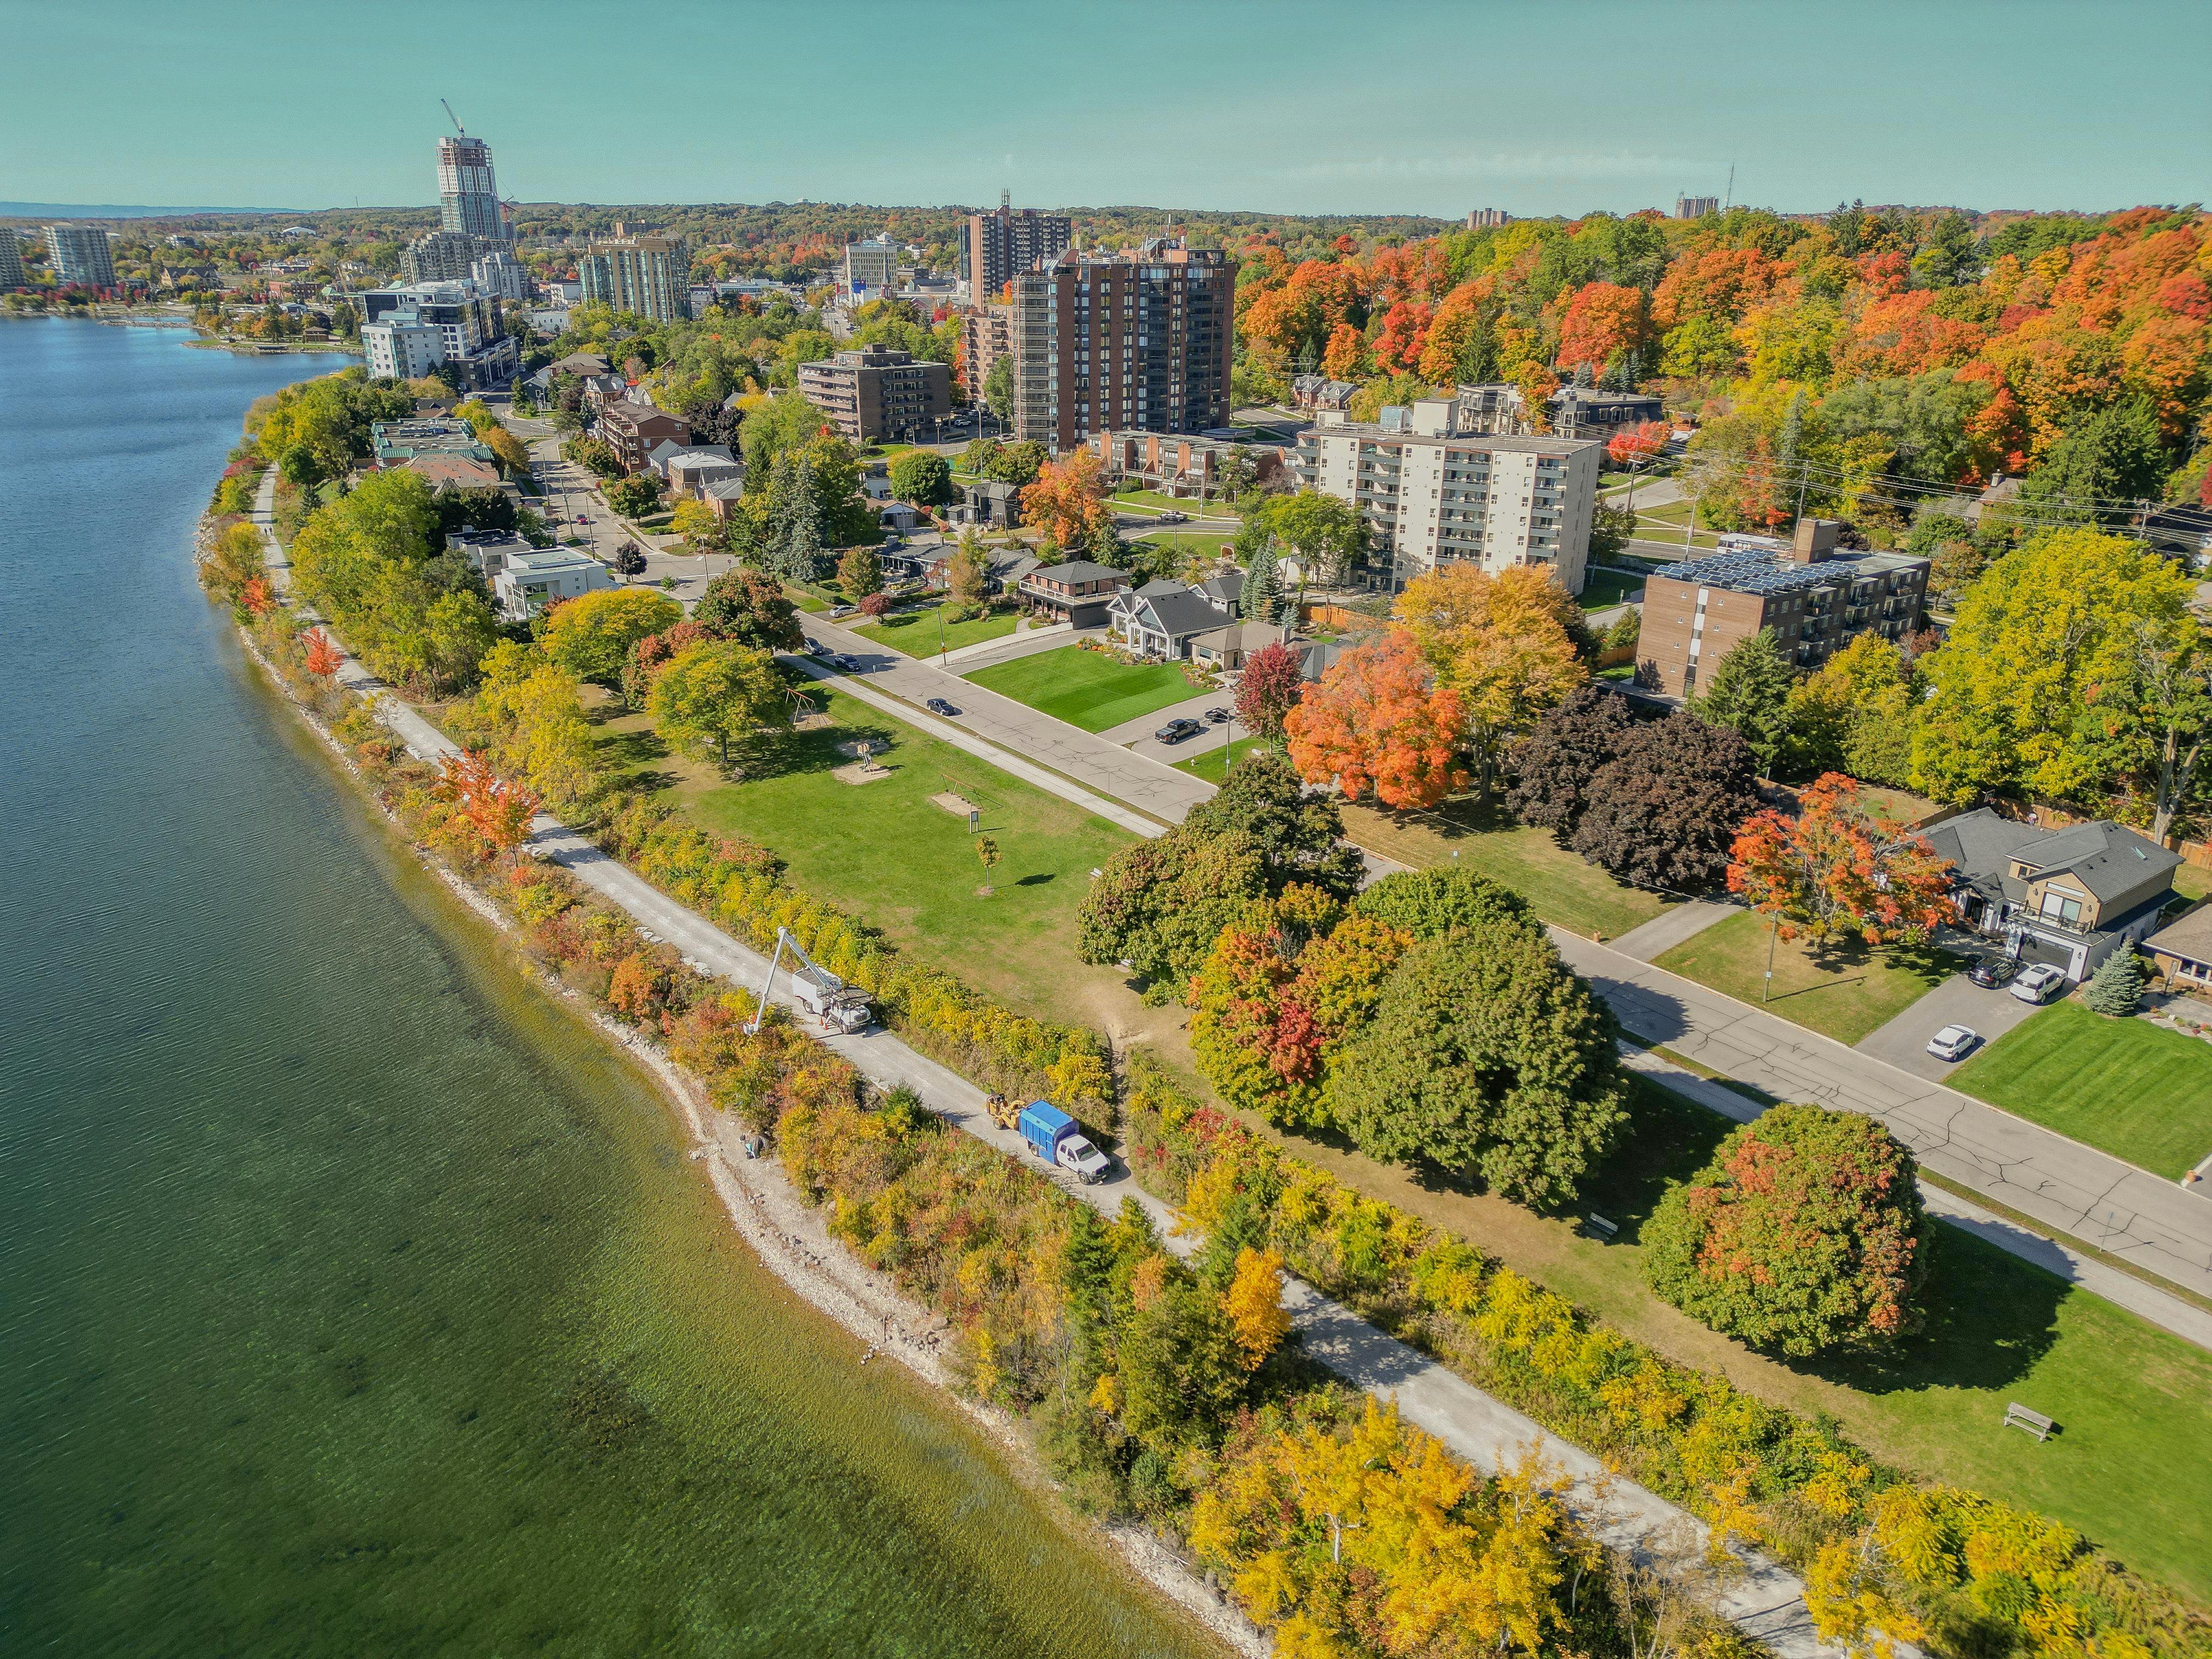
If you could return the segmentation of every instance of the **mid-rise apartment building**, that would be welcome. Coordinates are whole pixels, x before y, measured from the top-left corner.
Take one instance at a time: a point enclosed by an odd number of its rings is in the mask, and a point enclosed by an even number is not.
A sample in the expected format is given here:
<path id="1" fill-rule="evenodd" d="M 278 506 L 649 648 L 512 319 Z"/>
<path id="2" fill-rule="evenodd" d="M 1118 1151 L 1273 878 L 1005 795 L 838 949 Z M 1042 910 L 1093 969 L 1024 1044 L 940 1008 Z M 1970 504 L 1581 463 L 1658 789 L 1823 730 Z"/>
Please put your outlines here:
<path id="1" fill-rule="evenodd" d="M 77 285 L 96 289 L 112 289 L 117 285 L 108 234 L 98 226 L 54 223 L 45 228 L 45 241 L 58 283 L 64 287 Z"/>
<path id="2" fill-rule="evenodd" d="M 1719 198 L 1710 196 L 1678 196 L 1675 204 L 1674 216 L 1678 220 L 1691 220 L 1716 214 L 1719 209 Z"/>
<path id="3" fill-rule="evenodd" d="M 963 345 L 962 369 L 963 385 L 970 401 L 981 403 L 992 370 L 1000 360 L 1012 358 L 1012 307 L 1009 305 L 993 302 L 971 307 L 963 316 Z"/>
<path id="4" fill-rule="evenodd" d="M 27 285 L 25 274 L 21 262 L 20 243 L 13 228 L 0 227 L 0 289 L 20 288 Z"/>
<path id="5" fill-rule="evenodd" d="M 1012 278 L 1009 326 L 1013 359 L 1014 437 L 1043 443 L 1055 453 L 1075 447 L 1098 432 L 1115 430 L 1185 432 L 1225 427 L 1229 418 L 1235 272 L 1223 253 L 1155 239 L 1136 251 L 1108 255 L 1066 253 L 1043 270 L 1021 272 Z"/>
<path id="6" fill-rule="evenodd" d="M 690 261 L 683 239 L 638 235 L 593 240 L 578 261 L 582 301 L 605 302 L 619 312 L 629 312 L 650 320 L 665 322 L 689 318 Z"/>
<path id="7" fill-rule="evenodd" d="M 522 301 L 528 296 L 528 277 L 525 266 L 505 247 L 495 247 L 483 252 L 470 263 L 469 278 L 495 300 Z"/>
<path id="8" fill-rule="evenodd" d="M 965 261 L 971 299 L 978 303 L 995 298 L 1006 283 L 1016 275 L 1055 259 L 1073 244 L 1072 220 L 1068 216 L 1039 213 L 1034 210 L 1011 210 L 1008 196 L 1003 191 L 997 213 L 969 216 L 965 246 Z"/>
<path id="9" fill-rule="evenodd" d="M 487 245 L 476 236 L 465 232 L 438 230 L 411 240 L 402 250 L 401 261 L 404 277 L 407 284 L 466 281 L 471 278 L 471 264 Z"/>
<path id="10" fill-rule="evenodd" d="M 1638 674 L 1639 683 L 1675 696 L 1692 696 L 1729 648 L 1771 627 L 1786 661 L 1809 672 L 1862 633 L 1898 641 L 1919 626 L 1925 599 L 1929 560 L 1901 554 L 1850 552 L 1838 549 L 1834 520 L 1799 520 L 1792 542 L 1764 547 L 1727 548 L 1714 556 L 1679 563 L 1653 574 L 1647 583 L 1642 611 Z"/>
<path id="11" fill-rule="evenodd" d="M 441 229 L 499 244 L 510 244 L 514 238 L 506 210 L 498 195 L 491 153 L 487 143 L 462 135 L 439 139 L 439 178 Z"/>
<path id="12" fill-rule="evenodd" d="M 1472 210 L 1466 215 L 1465 228 L 1470 230 L 1489 228 L 1500 228 L 1512 222 L 1512 216 L 1504 210 L 1493 208 Z"/>
<path id="13" fill-rule="evenodd" d="M 830 416 L 842 434 L 856 443 L 869 443 L 916 431 L 950 412 L 950 368 L 944 363 L 915 359 L 904 349 L 873 344 L 799 366 L 798 388 L 803 396 Z"/>
<path id="14" fill-rule="evenodd" d="M 1456 421 L 1456 400 L 1438 398 L 1383 410 L 1379 422 L 1358 424 L 1328 410 L 1299 439 L 1294 458 L 1300 483 L 1357 506 L 1395 587 L 1445 562 L 1465 560 L 1489 572 L 1524 566 L 1545 568 L 1571 595 L 1582 591 L 1604 446 L 1589 441 L 1465 431 Z"/>
<path id="15" fill-rule="evenodd" d="M 844 250 L 842 284 L 847 295 L 856 302 L 887 298 L 894 293 L 897 285 L 897 268 L 901 246 L 886 239 L 869 239 L 848 244 Z"/>
<path id="16" fill-rule="evenodd" d="M 481 390 L 505 384 L 517 372 L 520 359 L 516 343 L 504 333 L 496 301 L 471 282 L 441 282 L 369 291 L 359 296 L 363 315 L 362 343 L 371 378 L 416 378 L 441 363 L 452 364 L 463 390 Z"/>

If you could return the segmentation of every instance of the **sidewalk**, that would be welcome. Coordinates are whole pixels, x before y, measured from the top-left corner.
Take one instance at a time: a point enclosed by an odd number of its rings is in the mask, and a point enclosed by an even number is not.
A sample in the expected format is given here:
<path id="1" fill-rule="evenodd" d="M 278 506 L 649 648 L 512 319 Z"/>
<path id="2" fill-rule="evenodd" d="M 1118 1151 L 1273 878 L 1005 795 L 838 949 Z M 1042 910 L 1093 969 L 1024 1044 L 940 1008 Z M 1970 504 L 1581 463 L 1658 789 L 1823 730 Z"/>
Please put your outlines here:
<path id="1" fill-rule="evenodd" d="M 1640 961 L 1651 962 L 1670 949 L 1735 914 L 1741 907 L 1727 902 L 1699 899 L 1681 903 L 1609 942 L 1612 950 Z"/>

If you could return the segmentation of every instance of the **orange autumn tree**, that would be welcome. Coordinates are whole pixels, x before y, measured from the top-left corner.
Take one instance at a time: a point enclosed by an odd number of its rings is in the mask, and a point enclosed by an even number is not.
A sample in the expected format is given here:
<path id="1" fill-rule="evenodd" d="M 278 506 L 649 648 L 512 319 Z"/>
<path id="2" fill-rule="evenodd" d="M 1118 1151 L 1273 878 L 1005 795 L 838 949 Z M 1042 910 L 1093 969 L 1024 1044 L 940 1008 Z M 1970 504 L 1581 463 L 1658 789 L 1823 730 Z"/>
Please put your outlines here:
<path id="1" fill-rule="evenodd" d="M 1285 720 L 1290 759 L 1308 783 L 1335 782 L 1348 799 L 1358 800 L 1370 791 L 1386 805 L 1401 809 L 1431 806 L 1468 780 L 1456 763 L 1465 711 L 1458 692 L 1430 685 L 1428 667 L 1410 636 L 1397 631 L 1379 643 L 1347 651 Z"/>
<path id="2" fill-rule="evenodd" d="M 1608 458 L 1617 465 L 1625 466 L 1655 459 L 1662 453 L 1671 435 L 1672 427 L 1665 421 L 1647 421 L 1620 431 L 1607 441 Z"/>
<path id="3" fill-rule="evenodd" d="M 307 651 L 304 665 L 307 672 L 316 678 L 327 679 L 335 675 L 343 662 L 343 654 L 331 636 L 321 628 L 308 630 L 303 638 Z"/>
<path id="4" fill-rule="evenodd" d="M 467 750 L 446 757 L 442 775 L 434 790 L 438 799 L 455 805 L 458 814 L 492 854 L 512 858 L 529 835 L 531 823 L 542 804 L 540 797 L 525 785 L 499 777 L 486 750 Z"/>
<path id="5" fill-rule="evenodd" d="M 1368 363 L 1367 346 L 1360 330 L 1348 322 L 1338 323 L 1330 332 L 1322 358 L 1322 369 L 1331 379 L 1342 383 L 1356 380 Z"/>
<path id="6" fill-rule="evenodd" d="M 1112 529 L 1112 510 L 1103 503 L 1104 484 L 1099 458 L 1090 448 L 1075 449 L 1058 461 L 1042 464 L 1035 480 L 1021 491 L 1021 510 L 1025 521 L 1042 529 L 1048 544 L 1079 550 L 1091 545 L 1095 538 Z"/>
<path id="7" fill-rule="evenodd" d="M 1758 910 L 1774 918 L 1780 936 L 1793 939 L 1802 933 L 1820 945 L 1841 936 L 1856 936 L 1869 945 L 1923 940 L 1955 914 L 1948 898 L 1951 868 L 1924 837 L 1912 835 L 1899 820 L 1868 806 L 1855 779 L 1828 772 L 1800 793 L 1798 814 L 1794 819 L 1770 807 L 1745 823 L 1735 842 L 1726 884 Z"/>

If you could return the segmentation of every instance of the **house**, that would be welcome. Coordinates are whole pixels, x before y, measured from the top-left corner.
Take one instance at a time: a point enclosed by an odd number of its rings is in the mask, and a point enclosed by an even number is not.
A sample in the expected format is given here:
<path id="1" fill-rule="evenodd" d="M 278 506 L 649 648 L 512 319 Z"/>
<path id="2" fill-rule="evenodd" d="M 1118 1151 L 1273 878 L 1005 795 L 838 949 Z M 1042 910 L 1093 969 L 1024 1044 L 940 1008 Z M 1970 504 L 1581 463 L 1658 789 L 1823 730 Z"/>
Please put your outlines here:
<path id="1" fill-rule="evenodd" d="M 1318 684 L 1351 646 L 1344 641 L 1292 641 L 1292 647 L 1301 652 L 1300 670 L 1302 681 Z"/>
<path id="2" fill-rule="evenodd" d="M 2171 989 L 2212 994 L 2212 904 L 2200 903 L 2176 921 L 2143 940 L 2143 949 L 2152 957 L 2158 972 Z"/>
<path id="3" fill-rule="evenodd" d="M 1318 373 L 1297 375 L 1291 383 L 1295 407 L 1302 410 L 1345 410 L 1360 389 L 1358 384 L 1335 380 Z"/>
<path id="4" fill-rule="evenodd" d="M 607 404 L 601 410 L 597 427 L 598 435 L 612 447 L 628 473 L 644 471 L 656 447 L 672 440 L 680 448 L 690 445 L 690 431 L 687 422 L 650 404 L 623 401 Z"/>
<path id="5" fill-rule="evenodd" d="M 1194 637 L 1190 642 L 1190 659 L 1197 665 L 1213 672 L 1236 672 L 1243 670 L 1249 656 L 1268 646 L 1287 642 L 1290 630 L 1281 625 L 1248 621 L 1233 623 Z"/>
<path id="6" fill-rule="evenodd" d="M 448 533 L 446 538 L 447 550 L 462 552 L 470 566 L 490 581 L 507 568 L 510 559 L 539 551 L 526 538 L 513 532 L 465 530 Z"/>
<path id="7" fill-rule="evenodd" d="M 702 498 L 720 521 L 727 522 L 744 494 L 744 478 L 740 476 L 718 481 L 704 486 Z"/>
<path id="8" fill-rule="evenodd" d="M 1089 561 L 1073 560 L 1054 564 L 1036 566 L 1017 580 L 1016 592 L 1030 609 L 1048 611 L 1079 628 L 1098 626 L 1107 621 L 1109 604 L 1130 587 L 1127 573 Z"/>
<path id="9" fill-rule="evenodd" d="M 726 444 L 679 447 L 657 462 L 657 469 L 666 482 L 670 496 L 703 499 L 708 485 L 733 480 L 742 481 L 744 468 Z"/>
<path id="10" fill-rule="evenodd" d="M 645 469 L 661 477 L 665 483 L 666 476 L 665 469 L 667 462 L 676 456 L 684 453 L 689 446 L 672 438 L 664 438 L 652 444 L 647 453 Z"/>
<path id="11" fill-rule="evenodd" d="M 404 469 L 423 477 L 434 491 L 501 489 L 502 482 L 496 467 L 464 454 L 451 453 L 428 453 L 409 459 Z"/>
<path id="12" fill-rule="evenodd" d="M 1984 509 L 1990 507 L 1999 507 L 2015 501 L 2021 494 L 2021 482 L 2020 478 L 1998 473 L 1981 493 L 1963 509 L 1967 522 L 1978 524 Z"/>
<path id="13" fill-rule="evenodd" d="M 875 503 L 878 522 L 884 530 L 902 534 L 909 533 L 916 529 L 921 520 L 920 512 L 909 504 L 894 500 L 886 500 Z"/>
<path id="14" fill-rule="evenodd" d="M 1233 619 L 1229 613 L 1195 589 L 1176 581 L 1162 580 L 1116 596 L 1107 610 L 1109 626 L 1115 637 L 1142 654 L 1168 660 L 1182 660 L 1190 657 L 1192 642 L 1197 636 L 1225 628 Z"/>
<path id="15" fill-rule="evenodd" d="M 1234 618 L 1240 616 L 1244 572 L 1237 568 L 1220 572 L 1195 585 L 1198 591 Z"/>
<path id="16" fill-rule="evenodd" d="M 608 407 L 625 401 L 629 389 L 628 382 L 621 376 L 609 372 L 583 377 L 580 396 L 581 405 L 585 411 L 595 417 Z"/>
<path id="17" fill-rule="evenodd" d="M 1018 528 L 1021 523 L 1019 486 L 995 480 L 985 480 L 963 486 L 964 501 L 953 516 L 960 522 L 1003 529 Z"/>
<path id="18" fill-rule="evenodd" d="M 492 588 L 502 617 L 510 621 L 526 621 L 550 603 L 614 586 L 614 579 L 605 565 L 574 550 L 559 548 L 507 554 L 503 568 L 492 577 Z"/>
<path id="19" fill-rule="evenodd" d="M 2141 943 L 2172 896 L 2172 872 L 2180 862 L 2178 855 L 2133 830 L 2107 820 L 2084 822 L 2055 832 L 2017 823 L 1984 808 L 1942 822 L 1923 833 L 1938 854 L 1953 865 L 1954 898 L 1963 927 L 2004 943 L 2011 955 L 2060 967 L 2072 981 L 2084 980 L 2112 952 Z"/>
<path id="20" fill-rule="evenodd" d="M 582 380 L 611 374 L 611 364 L 605 356 L 587 351 L 577 351 L 548 364 L 544 372 L 550 374 L 567 374 Z"/>

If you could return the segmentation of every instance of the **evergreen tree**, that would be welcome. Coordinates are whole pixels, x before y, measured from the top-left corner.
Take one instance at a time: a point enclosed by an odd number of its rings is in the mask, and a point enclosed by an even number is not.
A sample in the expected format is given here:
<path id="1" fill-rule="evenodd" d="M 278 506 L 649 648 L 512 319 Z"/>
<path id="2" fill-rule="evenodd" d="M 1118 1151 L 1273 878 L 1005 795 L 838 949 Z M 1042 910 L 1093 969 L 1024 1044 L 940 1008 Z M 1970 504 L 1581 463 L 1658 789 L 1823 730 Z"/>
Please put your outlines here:
<path id="1" fill-rule="evenodd" d="M 1246 572 L 1240 596 L 1241 611 L 1245 620 L 1273 623 L 1279 621 L 1281 608 L 1279 588 L 1279 556 L 1272 538 L 1255 556 Z"/>
<path id="2" fill-rule="evenodd" d="M 811 468 L 802 455 L 788 449 L 776 458 L 771 477 L 769 520 L 768 553 L 772 568 L 792 580 L 802 582 L 812 581 L 817 574 L 822 547 L 818 507 Z"/>
<path id="3" fill-rule="evenodd" d="M 1788 498 L 1775 503 L 1794 518 L 1803 491 L 1792 489 L 1793 476 L 1801 467 L 1805 397 L 1802 389 L 1793 393 L 1785 411 L 1776 445 L 1776 487 Z"/>
<path id="4" fill-rule="evenodd" d="M 2083 990 L 2083 1000 L 2093 1011 L 2106 1017 L 2120 1018 L 2133 1014 L 2140 1003 L 2141 974 L 2133 950 L 2123 945 L 2100 965 Z"/>
<path id="5" fill-rule="evenodd" d="M 1781 655 L 1778 637 L 1771 627 L 1735 645 L 1722 658 L 1704 692 L 1691 702 L 1692 710 L 1709 723 L 1734 730 L 1743 738 L 1765 772 L 1771 776 L 1788 733 L 1788 700 L 1796 678 L 1792 670 Z"/>

